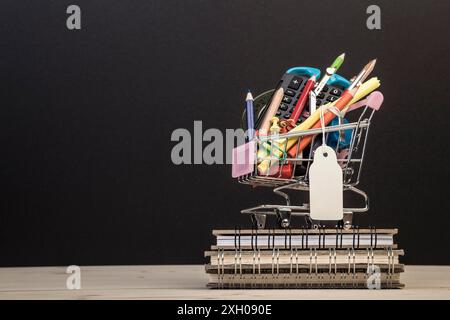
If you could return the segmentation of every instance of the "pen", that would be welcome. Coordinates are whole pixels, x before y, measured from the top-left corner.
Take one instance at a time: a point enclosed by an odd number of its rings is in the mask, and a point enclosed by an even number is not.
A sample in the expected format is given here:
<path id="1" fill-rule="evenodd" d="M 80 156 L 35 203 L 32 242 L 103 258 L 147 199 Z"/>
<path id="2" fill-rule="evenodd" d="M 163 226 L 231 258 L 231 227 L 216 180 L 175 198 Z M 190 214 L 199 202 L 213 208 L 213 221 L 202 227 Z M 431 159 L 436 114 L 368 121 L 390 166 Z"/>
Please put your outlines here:
<path id="1" fill-rule="evenodd" d="M 254 129 L 254 112 L 253 103 L 254 99 L 249 89 L 246 98 L 246 104 L 247 124 L 247 131 L 248 139 L 249 141 L 253 140 L 255 130 Z"/>

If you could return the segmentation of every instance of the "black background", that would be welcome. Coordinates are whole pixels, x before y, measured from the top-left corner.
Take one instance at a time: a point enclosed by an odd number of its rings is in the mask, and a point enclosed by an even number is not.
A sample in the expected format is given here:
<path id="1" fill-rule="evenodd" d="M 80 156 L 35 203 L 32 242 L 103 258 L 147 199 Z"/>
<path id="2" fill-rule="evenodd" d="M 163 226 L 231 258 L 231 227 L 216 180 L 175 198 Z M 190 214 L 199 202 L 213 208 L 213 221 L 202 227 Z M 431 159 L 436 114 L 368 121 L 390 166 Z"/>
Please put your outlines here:
<path id="1" fill-rule="evenodd" d="M 339 73 L 349 78 L 373 57 L 379 58 L 374 74 L 381 78 L 385 103 L 374 119 L 369 138 L 365 164 L 360 186 L 371 196 L 371 210 L 357 222 L 362 226 L 399 227 L 397 240 L 407 253 L 402 262 L 410 264 L 450 264 L 449 246 L 450 200 L 448 194 L 448 121 L 450 114 L 448 85 L 450 48 L 448 39 L 450 3 L 446 1 L 247 1 L 243 0 L 189 1 L 156 0 L 86 1 L 2 1 L 0 11 L 0 96 L 1 160 L 0 266 L 52 265 L 204 263 L 203 252 L 211 244 L 211 228 L 226 228 L 248 224 L 248 218 L 238 214 L 242 208 L 278 200 L 269 190 L 253 190 L 232 180 L 230 165 L 172 165 L 170 155 L 174 143 L 169 140 L 175 128 L 193 129 L 193 120 L 203 120 L 203 128 L 238 128 L 246 89 L 251 88 L 254 94 L 273 87 L 287 68 L 302 65 L 325 67 L 341 52 L 347 52 L 346 60 Z M 82 9 L 82 30 L 69 32 L 66 27 L 66 7 L 77 3 Z M 366 9 L 371 3 L 381 6 L 382 30 L 368 30 Z"/>

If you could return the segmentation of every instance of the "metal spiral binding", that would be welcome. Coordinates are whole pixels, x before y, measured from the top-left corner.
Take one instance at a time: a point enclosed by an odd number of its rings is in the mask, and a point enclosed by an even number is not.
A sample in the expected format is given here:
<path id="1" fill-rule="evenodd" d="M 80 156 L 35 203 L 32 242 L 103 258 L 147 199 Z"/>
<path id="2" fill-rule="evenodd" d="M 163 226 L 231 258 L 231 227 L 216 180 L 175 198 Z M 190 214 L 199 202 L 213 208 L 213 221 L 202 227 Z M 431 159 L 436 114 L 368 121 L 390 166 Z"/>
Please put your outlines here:
<path id="1" fill-rule="evenodd" d="M 240 287 L 242 287 L 242 281 L 243 277 L 242 274 L 243 276 L 242 269 L 242 249 L 239 249 L 239 261 L 238 259 L 239 263 L 239 279 L 241 280 L 240 283 Z"/>
<path id="2" fill-rule="evenodd" d="M 292 240 L 292 231 L 290 227 L 289 228 L 289 244 L 287 247 L 286 237 L 285 240 L 285 249 L 290 251 L 290 263 L 289 274 L 284 274 L 285 283 L 284 281 L 284 284 L 286 288 L 288 285 L 286 280 L 290 280 L 292 276 L 293 263 L 293 259 Z M 285 231 L 285 236 L 287 233 L 287 228 Z"/>
<path id="3" fill-rule="evenodd" d="M 253 249 L 252 264 L 252 277 L 254 281 L 253 282 L 251 285 L 253 288 L 254 284 L 254 283 L 256 279 L 256 249 Z"/>
<path id="4" fill-rule="evenodd" d="M 372 247 L 368 248 L 367 249 L 367 273 L 369 273 L 369 271 L 371 268 L 371 266 L 373 271 L 374 263 L 374 251 Z"/>
<path id="5" fill-rule="evenodd" d="M 392 284 L 393 276 L 395 272 L 395 265 L 394 254 L 391 246 L 387 248 L 388 260 L 388 272 L 387 279 L 388 285 L 390 285 Z"/>
<path id="6" fill-rule="evenodd" d="M 350 249 L 352 250 L 353 272 L 352 278 L 354 281 L 352 282 L 353 286 L 356 286 L 356 282 L 355 280 L 357 276 L 356 269 L 356 255 L 355 250 L 354 248 Z M 358 247 L 359 245 L 359 237 L 358 238 Z M 358 234 L 359 235 L 359 231 Z"/>
<path id="7" fill-rule="evenodd" d="M 252 231 L 252 244 L 251 242 L 253 253 L 253 261 L 252 274 L 253 282 L 251 285 L 252 287 L 256 285 L 255 283 L 256 281 L 257 276 L 256 273 L 256 260 L 258 259 L 258 272 L 260 275 L 260 250 L 258 247 L 258 230 L 256 227 L 255 232 L 255 236 L 254 238 L 255 240 L 253 245 L 253 228 Z"/>
<path id="8" fill-rule="evenodd" d="M 289 274 L 288 279 L 291 279 L 293 270 L 293 250 L 291 247 L 290 252 L 290 258 L 289 262 L 290 260 Z"/>
<path id="9" fill-rule="evenodd" d="M 353 228 L 353 243 L 352 247 L 358 249 L 360 248 L 360 235 L 359 226 L 355 226 L 357 227 Z M 357 242 L 354 240 L 357 239 Z"/>
<path id="10" fill-rule="evenodd" d="M 232 276 L 230 277 L 232 284 L 233 288 L 235 286 L 235 282 L 237 273 L 238 263 L 238 250 L 240 250 L 241 244 L 241 231 L 240 227 L 235 227 L 234 240 L 234 247 L 235 251 L 234 256 L 234 272 Z"/>
<path id="11" fill-rule="evenodd" d="M 219 288 L 223 288 L 224 276 L 224 249 L 220 249 L 219 247 L 218 252 L 218 271 L 217 269 L 218 275 L 218 282 Z"/>
<path id="12" fill-rule="evenodd" d="M 232 286 L 234 287 L 235 282 L 235 278 L 237 274 L 237 248 L 235 248 L 234 259 L 234 272 L 232 276 L 230 277 L 232 281 Z"/>
<path id="13" fill-rule="evenodd" d="M 353 277 L 352 270 L 352 248 L 348 248 L 347 250 L 348 254 L 348 263 L 347 272 L 345 278 L 346 281 L 347 279 L 348 278 Z"/>
<path id="14" fill-rule="evenodd" d="M 220 254 L 222 249 L 218 248 L 217 253 L 217 264 L 218 268 L 217 266 L 218 282 L 220 288 L 220 281 L 221 283 L 220 278 Z"/>
<path id="15" fill-rule="evenodd" d="M 274 247 L 272 251 L 272 277 L 275 278 L 275 269 L 276 271 L 276 278 L 278 278 L 279 274 L 279 249 Z M 275 263 L 276 260 L 276 265 Z"/>
<path id="16" fill-rule="evenodd" d="M 374 271 L 375 270 L 374 267 L 375 267 L 374 262 L 374 251 L 372 247 L 368 248 L 367 249 L 367 268 L 364 277 L 367 283 L 367 281 Z"/>
<path id="17" fill-rule="evenodd" d="M 321 243 L 322 233 L 321 231 L 322 229 L 319 225 L 318 230 L 319 231 L 318 238 L 318 248 L 321 249 Z"/>
<path id="18" fill-rule="evenodd" d="M 329 251 L 329 267 L 328 274 L 330 279 L 330 283 L 330 284 L 334 282 L 331 280 L 335 280 L 336 279 L 337 269 L 337 262 L 336 249 L 332 248 L 330 248 Z M 331 266 L 334 265 L 334 268 Z"/>
<path id="19" fill-rule="evenodd" d="M 318 276 L 318 269 L 317 256 L 317 252 L 316 248 L 310 248 L 309 253 L 310 251 L 309 260 L 309 272 L 307 278 L 307 280 L 311 281 L 309 284 L 307 281 L 307 286 L 311 286 L 313 285 L 311 279 L 313 279 L 313 269 L 314 271 L 314 275 L 315 279 L 319 279 Z M 314 260 L 314 264 L 313 262 Z"/>
<path id="20" fill-rule="evenodd" d="M 311 246 L 310 232 L 306 227 L 296 232 L 286 229 L 282 233 L 275 229 L 268 229 L 267 249 L 272 251 L 272 261 L 270 269 L 266 271 L 261 264 L 261 248 L 266 251 L 265 244 L 261 245 L 261 234 L 258 229 L 251 230 L 251 251 L 245 251 L 241 245 L 242 237 L 240 228 L 235 229 L 234 237 L 234 266 L 229 264 L 225 265 L 225 254 L 229 262 L 233 253 L 222 248 L 217 248 L 217 287 L 221 288 L 228 287 L 254 287 L 259 288 L 273 285 L 286 288 L 295 287 L 351 287 L 355 288 L 361 286 L 361 281 L 366 280 L 375 272 L 375 257 L 379 252 L 376 228 L 370 226 L 370 245 L 365 247 L 366 255 L 365 260 L 357 259 L 361 250 L 361 241 L 362 237 L 359 228 L 355 227 L 352 232 L 344 233 L 351 235 L 349 239 L 352 247 L 343 248 L 343 229 L 338 227 L 334 230 L 331 243 L 328 241 L 326 228 L 320 227 L 315 233 L 318 237 L 318 245 Z M 383 285 L 389 287 L 394 285 L 396 272 L 396 253 L 393 247 L 387 247 L 385 252 L 387 256 L 387 268 L 380 265 L 387 272 L 383 273 Z M 347 250 L 347 266 L 343 266 L 345 270 L 338 269 L 338 259 L 342 250 Z M 297 236 L 298 244 L 292 245 Z M 249 260 L 251 256 L 251 266 L 243 263 L 250 264 Z M 324 262 L 319 266 L 319 259 Z M 361 270 L 366 266 L 366 272 Z M 328 264 L 326 259 L 328 255 Z"/>
<path id="21" fill-rule="evenodd" d="M 313 249 L 314 253 L 314 264 L 315 268 L 314 269 L 314 273 L 317 280 L 319 278 L 318 274 L 318 270 L 317 255 L 317 249 L 315 248 Z"/>

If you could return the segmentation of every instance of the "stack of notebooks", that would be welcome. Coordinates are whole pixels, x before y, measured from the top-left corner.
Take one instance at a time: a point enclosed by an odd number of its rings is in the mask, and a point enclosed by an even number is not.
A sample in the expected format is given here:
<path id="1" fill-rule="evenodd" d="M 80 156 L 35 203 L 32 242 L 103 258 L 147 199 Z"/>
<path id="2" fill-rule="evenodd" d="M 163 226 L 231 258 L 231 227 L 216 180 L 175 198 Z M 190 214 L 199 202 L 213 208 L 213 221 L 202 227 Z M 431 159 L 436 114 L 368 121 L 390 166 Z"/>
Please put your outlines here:
<path id="1" fill-rule="evenodd" d="M 404 265 L 399 263 L 399 257 L 405 253 L 398 249 L 394 241 L 398 229 L 381 229 L 369 228 L 365 229 L 320 228 L 314 229 L 213 230 L 216 242 L 204 256 L 210 259 L 205 268 L 209 278 L 208 286 L 212 288 L 372 288 L 401 288 L 400 273 L 404 271 Z"/>

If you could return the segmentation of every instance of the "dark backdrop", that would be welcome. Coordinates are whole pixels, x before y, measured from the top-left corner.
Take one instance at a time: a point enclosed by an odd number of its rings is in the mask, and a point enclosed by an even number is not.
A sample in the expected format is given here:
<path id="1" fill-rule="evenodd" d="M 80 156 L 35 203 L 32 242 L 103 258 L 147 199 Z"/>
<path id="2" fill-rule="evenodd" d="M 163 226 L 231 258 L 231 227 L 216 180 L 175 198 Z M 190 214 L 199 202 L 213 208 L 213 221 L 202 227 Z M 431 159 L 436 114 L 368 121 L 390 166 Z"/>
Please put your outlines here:
<path id="1" fill-rule="evenodd" d="M 380 77 L 385 100 L 382 110 L 376 115 L 370 134 L 366 161 L 360 185 L 371 197 L 372 209 L 358 224 L 400 228 L 398 242 L 406 251 L 404 262 L 411 264 L 450 264 L 448 226 L 450 222 L 448 128 L 447 122 L 450 117 L 448 84 L 449 64 L 448 17 L 449 1 L 243 1 L 173 1 L 169 0 L 89 1 L 2 1 L 1 5 L 0 69 L 1 99 L 0 113 L 1 165 L 0 262 L 1 266 L 50 265 L 203 263 L 203 251 L 212 242 L 211 229 L 248 224 L 248 218 L 239 214 L 240 209 L 276 199 L 269 190 L 253 190 L 232 180 L 229 166 L 176 166 L 170 163 L 171 132 L 180 126 L 192 130 L 194 120 L 202 120 L 204 128 L 233 128 L 238 127 L 246 89 L 251 88 L 255 93 L 273 87 L 288 67 L 302 65 L 325 67 L 342 51 L 348 54 L 340 73 L 351 78 L 371 57 L 379 58 L 375 74 Z M 82 9 L 82 30 L 73 32 L 66 29 L 66 6 L 77 3 Z M 380 5 L 382 12 L 382 30 L 372 32 L 366 28 L 366 7 L 373 3 Z"/>

